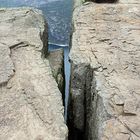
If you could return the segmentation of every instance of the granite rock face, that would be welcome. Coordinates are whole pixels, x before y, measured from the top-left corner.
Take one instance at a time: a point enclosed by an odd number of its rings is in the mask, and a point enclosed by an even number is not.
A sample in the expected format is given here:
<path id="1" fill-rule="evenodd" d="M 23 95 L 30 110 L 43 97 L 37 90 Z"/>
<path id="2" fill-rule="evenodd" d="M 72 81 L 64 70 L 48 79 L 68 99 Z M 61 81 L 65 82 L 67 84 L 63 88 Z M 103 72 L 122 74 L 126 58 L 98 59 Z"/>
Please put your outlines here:
<path id="1" fill-rule="evenodd" d="M 58 87 L 62 94 L 64 100 L 65 90 L 64 91 L 65 87 L 65 81 L 64 76 L 65 78 L 64 73 L 64 53 L 63 49 L 57 49 L 54 51 L 49 52 L 49 54 L 47 58 L 48 58 L 52 72 L 55 79 L 58 84 Z"/>
<path id="2" fill-rule="evenodd" d="M 70 53 L 70 58 L 72 65 L 71 82 L 70 115 L 70 121 L 74 128 L 78 129 L 82 133 L 84 133 L 86 140 L 139 140 L 140 138 L 140 39 L 139 41 L 140 33 L 140 4 L 138 0 L 130 0 L 129 2 L 125 0 L 121 0 L 116 4 L 99 4 L 91 2 L 84 3 L 83 5 L 78 7 L 74 10 L 73 17 L 74 30 L 72 38 L 72 45 Z"/>
<path id="3" fill-rule="evenodd" d="M 63 111 L 62 98 L 56 82 L 52 75 L 50 65 L 48 60 L 43 57 L 47 55 L 47 27 L 44 19 L 41 12 L 39 10 L 28 8 L 22 8 L 18 9 L 0 9 L 0 140 L 67 140 L 67 128 L 64 122 Z"/>

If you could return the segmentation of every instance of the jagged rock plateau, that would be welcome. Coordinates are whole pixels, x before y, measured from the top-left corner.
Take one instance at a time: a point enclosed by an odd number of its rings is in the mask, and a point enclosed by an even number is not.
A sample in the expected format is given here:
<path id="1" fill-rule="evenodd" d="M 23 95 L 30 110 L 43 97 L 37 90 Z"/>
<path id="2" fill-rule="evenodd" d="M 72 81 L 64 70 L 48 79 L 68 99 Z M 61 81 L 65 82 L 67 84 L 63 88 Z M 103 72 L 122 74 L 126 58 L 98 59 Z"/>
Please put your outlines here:
<path id="1" fill-rule="evenodd" d="M 64 122 L 62 100 L 60 91 L 58 90 L 58 86 L 53 77 L 49 63 L 49 62 L 45 57 L 47 54 L 47 27 L 44 19 L 41 12 L 37 10 L 29 8 L 22 8 L 18 9 L 0 9 L 0 140 L 67 140 L 67 128 Z"/>
<path id="2" fill-rule="evenodd" d="M 70 113 L 69 119 L 72 129 L 76 129 L 87 140 L 140 140 L 140 1 L 136 0 L 121 0 L 116 3 L 109 4 L 105 3 L 98 4 L 93 2 L 87 2 L 79 6 L 77 0 L 73 15 L 73 27 L 72 44 L 70 54 L 70 58 L 72 65 L 71 80 L 70 103 L 69 109 Z"/>

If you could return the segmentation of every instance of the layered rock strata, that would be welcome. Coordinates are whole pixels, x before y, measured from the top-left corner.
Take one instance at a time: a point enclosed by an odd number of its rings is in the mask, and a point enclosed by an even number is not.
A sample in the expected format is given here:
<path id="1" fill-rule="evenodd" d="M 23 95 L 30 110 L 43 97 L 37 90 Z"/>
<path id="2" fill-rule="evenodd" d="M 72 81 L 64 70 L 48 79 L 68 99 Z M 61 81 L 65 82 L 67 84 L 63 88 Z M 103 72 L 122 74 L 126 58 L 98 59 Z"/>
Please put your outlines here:
<path id="1" fill-rule="evenodd" d="M 53 77 L 48 59 L 43 58 L 47 55 L 47 28 L 46 23 L 40 11 L 35 9 L 27 8 L 22 8 L 18 9 L 0 9 L 0 140 L 67 140 L 67 128 L 64 122 L 63 112 L 64 112 L 60 90 L 59 92 L 57 83 Z"/>
<path id="2" fill-rule="evenodd" d="M 121 0 L 116 4 L 99 4 L 91 2 L 86 3 L 74 9 L 73 18 L 73 29 L 72 44 L 70 54 L 70 58 L 72 65 L 71 80 L 70 103 L 70 112 L 69 119 L 72 128 L 83 134 L 86 140 L 134 140 L 140 140 L 140 67 L 140 43 L 139 39 L 140 35 L 140 4 L 138 0 L 133 0 L 129 1 Z"/>

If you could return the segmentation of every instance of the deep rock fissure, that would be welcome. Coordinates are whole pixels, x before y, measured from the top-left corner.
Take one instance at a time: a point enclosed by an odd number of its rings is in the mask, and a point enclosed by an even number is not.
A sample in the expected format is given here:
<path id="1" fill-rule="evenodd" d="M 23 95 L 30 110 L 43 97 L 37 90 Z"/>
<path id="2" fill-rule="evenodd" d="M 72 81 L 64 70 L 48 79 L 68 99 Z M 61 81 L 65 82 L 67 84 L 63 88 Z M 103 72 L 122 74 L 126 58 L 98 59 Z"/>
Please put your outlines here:
<path id="1" fill-rule="evenodd" d="M 62 94 L 63 101 L 64 107 L 64 118 L 66 123 L 67 123 L 68 109 L 69 92 L 70 82 L 70 72 L 71 74 L 70 70 L 71 68 L 68 55 L 69 55 L 69 46 L 60 46 L 53 44 L 49 44 L 49 52 L 55 51 L 61 49 L 63 49 L 64 55 L 64 87 L 63 91 L 64 90 Z"/>
<path id="2" fill-rule="evenodd" d="M 84 111 L 85 111 L 83 115 L 84 117 L 84 127 L 82 131 L 74 126 L 73 121 L 72 122 L 70 118 L 74 116 L 70 116 L 72 115 L 73 107 L 70 105 L 68 104 L 71 104 L 70 98 L 69 95 L 70 97 L 71 84 L 74 84 L 72 83 L 71 82 L 71 72 L 72 74 L 71 68 L 72 62 L 69 62 L 69 53 L 70 49 L 69 46 L 60 46 L 52 44 L 49 44 L 49 52 L 56 51 L 60 49 L 63 49 L 64 53 L 64 67 L 65 87 L 64 92 L 62 94 L 63 101 L 64 107 L 64 118 L 69 130 L 69 135 L 68 140 L 86 140 L 86 131 L 85 133 L 86 125 L 86 119 L 87 113 L 86 115 L 87 103 L 87 94 L 88 90 L 92 87 L 90 86 L 92 78 L 91 73 L 92 75 L 91 70 L 89 66 L 83 66 L 86 68 L 81 67 L 81 69 L 86 69 L 83 74 L 85 75 L 84 78 L 88 77 L 83 86 L 84 98 L 83 105 L 84 103 Z"/>
<path id="3" fill-rule="evenodd" d="M 88 138 L 88 129 L 89 125 L 87 120 L 90 119 L 91 115 L 90 117 L 91 100 L 95 99 L 94 98 L 94 93 L 92 96 L 91 89 L 91 88 L 95 88 L 91 86 L 94 81 L 93 78 L 93 71 L 90 67 L 89 65 L 83 64 L 78 65 L 78 66 L 72 63 L 72 67 L 71 84 L 71 90 L 75 89 L 74 90 L 73 92 L 77 95 L 72 95 L 76 97 L 72 97 L 71 93 L 70 95 L 70 99 L 69 112 L 68 118 L 69 136 L 69 140 L 87 140 Z M 77 96 L 78 94 L 81 96 Z M 96 85 L 96 83 L 93 84 Z"/>

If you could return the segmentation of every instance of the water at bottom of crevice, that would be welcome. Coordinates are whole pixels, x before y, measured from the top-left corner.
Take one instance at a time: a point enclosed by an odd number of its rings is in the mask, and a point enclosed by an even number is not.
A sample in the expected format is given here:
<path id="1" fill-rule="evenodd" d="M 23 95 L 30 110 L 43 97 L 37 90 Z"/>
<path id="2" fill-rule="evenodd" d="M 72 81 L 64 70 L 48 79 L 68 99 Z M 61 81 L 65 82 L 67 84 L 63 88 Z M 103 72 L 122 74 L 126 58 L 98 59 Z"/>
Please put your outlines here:
<path id="1" fill-rule="evenodd" d="M 64 50 L 64 67 L 65 81 L 65 94 L 64 98 L 65 97 L 64 101 L 65 105 L 65 111 L 64 109 L 65 113 L 64 117 L 66 124 L 67 122 L 68 108 L 69 93 L 70 79 L 70 74 L 71 66 L 69 60 L 69 49 L 70 51 L 69 46 L 62 45 L 50 44 L 49 43 L 48 50 L 49 52 L 53 51 L 57 51 L 56 50 L 61 48 L 62 49 Z"/>
<path id="2" fill-rule="evenodd" d="M 65 123 L 67 124 L 69 131 L 69 135 L 68 140 L 85 140 L 84 137 L 84 132 L 80 132 L 78 129 L 74 128 L 73 127 L 71 123 L 69 122 L 68 115 L 68 109 L 69 93 L 70 82 L 71 66 L 69 60 L 69 46 L 61 45 L 53 44 L 49 44 L 49 52 L 54 51 L 56 51 L 58 49 L 63 49 L 64 51 L 64 65 L 65 81 L 65 97 L 64 101 L 65 105 L 65 116 L 64 114 Z"/>

